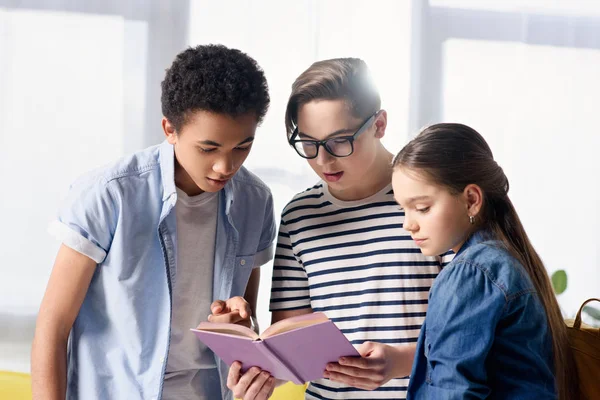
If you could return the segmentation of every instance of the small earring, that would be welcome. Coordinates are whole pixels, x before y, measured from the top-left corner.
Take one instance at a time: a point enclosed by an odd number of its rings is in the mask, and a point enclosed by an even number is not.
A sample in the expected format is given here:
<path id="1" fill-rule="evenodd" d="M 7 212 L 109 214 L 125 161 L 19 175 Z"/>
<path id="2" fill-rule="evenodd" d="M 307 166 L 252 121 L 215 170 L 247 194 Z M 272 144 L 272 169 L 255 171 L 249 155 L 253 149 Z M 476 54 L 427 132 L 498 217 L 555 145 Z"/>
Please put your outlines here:
<path id="1" fill-rule="evenodd" d="M 473 226 L 474 222 L 474 216 L 470 215 L 469 217 L 469 221 L 471 225 L 472 224 Z"/>

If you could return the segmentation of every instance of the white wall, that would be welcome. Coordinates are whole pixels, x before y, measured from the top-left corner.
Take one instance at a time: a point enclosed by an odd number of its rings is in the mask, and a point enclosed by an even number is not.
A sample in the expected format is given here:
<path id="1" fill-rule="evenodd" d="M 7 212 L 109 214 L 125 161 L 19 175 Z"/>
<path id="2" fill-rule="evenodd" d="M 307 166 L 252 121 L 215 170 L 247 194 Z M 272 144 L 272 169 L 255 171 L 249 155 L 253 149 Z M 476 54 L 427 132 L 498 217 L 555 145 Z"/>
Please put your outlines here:
<path id="1" fill-rule="evenodd" d="M 421 46 L 424 52 L 421 62 L 423 73 L 420 92 L 422 97 L 420 121 L 423 125 L 440 121 L 462 122 L 472 126 L 483 134 L 511 182 L 510 195 L 529 235 L 550 273 L 558 269 L 565 269 L 569 277 L 568 289 L 559 298 L 564 314 L 573 317 L 584 299 L 600 296 L 600 212 L 596 209 L 600 201 L 600 160 L 595 154 L 600 145 L 598 104 L 600 100 L 600 10 L 598 2 L 580 0 L 565 2 L 531 0 L 474 2 L 467 0 L 436 0 L 424 17 L 423 29 L 431 28 L 424 36 Z"/>
<path id="2" fill-rule="evenodd" d="M 132 69 L 142 76 L 146 61 L 142 58 L 127 58 L 125 34 L 143 36 L 143 24 L 115 16 L 0 9 L 0 177 L 2 184 L 0 207 L 4 212 L 4 228 L 0 232 L 0 369 L 29 370 L 28 352 L 35 318 L 59 244 L 50 238 L 46 231 L 47 224 L 55 218 L 56 212 L 71 182 L 86 170 L 103 165 L 121 156 L 126 148 L 135 145 L 135 136 L 124 135 L 127 129 L 140 131 L 140 104 L 144 92 L 135 95 L 138 84 L 129 76 Z M 136 42 L 136 56 L 143 52 L 144 40 Z"/>
<path id="3" fill-rule="evenodd" d="M 600 49 L 579 49 L 528 45 L 517 43 L 494 43 L 460 40 L 446 42 L 444 49 L 444 121 L 466 121 L 484 134 L 510 180 L 511 188 L 509 194 L 533 243 L 550 272 L 560 269 L 567 270 L 569 277 L 568 290 L 559 297 L 565 313 L 573 316 L 583 299 L 600 295 L 600 231 L 600 213 L 597 207 L 600 203 L 600 159 L 596 154 L 600 146 L 598 131 L 600 116 L 598 110 L 600 87 Z M 462 75 L 468 79 L 451 79 Z"/>
<path id="4" fill-rule="evenodd" d="M 123 19 L 102 16 L 77 15 L 0 10 L 0 26 L 3 32 L 0 36 L 0 119 L 2 123 L 0 134 L 0 175 L 3 189 L 0 198 L 0 209 L 5 210 L 4 224 L 7 229 L 0 230 L 0 256 L 3 277 L 0 281 L 0 311 L 32 314 L 37 312 L 57 244 L 48 239 L 45 229 L 48 222 L 52 220 L 69 183 L 86 168 L 100 166 L 123 153 Z"/>

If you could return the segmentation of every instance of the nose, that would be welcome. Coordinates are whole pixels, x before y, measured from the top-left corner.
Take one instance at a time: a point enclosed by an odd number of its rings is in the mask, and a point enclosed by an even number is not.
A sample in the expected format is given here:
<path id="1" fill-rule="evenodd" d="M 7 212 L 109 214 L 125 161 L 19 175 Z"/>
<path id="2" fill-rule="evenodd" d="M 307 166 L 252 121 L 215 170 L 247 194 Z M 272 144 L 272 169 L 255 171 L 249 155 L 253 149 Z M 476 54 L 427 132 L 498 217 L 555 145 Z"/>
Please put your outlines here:
<path id="1" fill-rule="evenodd" d="M 405 210 L 405 214 L 403 226 L 405 230 L 412 234 L 418 230 L 418 226 L 417 224 L 411 216 Z"/>
<path id="2" fill-rule="evenodd" d="M 213 166 L 213 170 L 217 173 L 224 176 L 228 176 L 232 174 L 235 170 L 235 166 L 234 157 L 230 154 L 225 154 L 217 160 L 217 161 Z"/>
<path id="3" fill-rule="evenodd" d="M 330 164 L 334 162 L 335 161 L 335 157 L 330 154 L 327 151 L 324 147 L 321 147 L 318 152 L 318 154 L 315 160 L 316 160 L 317 165 L 322 166 Z"/>

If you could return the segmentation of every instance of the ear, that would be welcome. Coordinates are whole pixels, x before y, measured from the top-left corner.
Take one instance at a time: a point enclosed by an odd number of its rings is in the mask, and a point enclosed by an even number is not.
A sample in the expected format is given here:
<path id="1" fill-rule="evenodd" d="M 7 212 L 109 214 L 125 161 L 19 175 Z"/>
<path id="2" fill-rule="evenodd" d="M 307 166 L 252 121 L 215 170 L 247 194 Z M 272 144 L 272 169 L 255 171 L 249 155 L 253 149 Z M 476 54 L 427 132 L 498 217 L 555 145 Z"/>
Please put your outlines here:
<path id="1" fill-rule="evenodd" d="M 176 143 L 177 135 L 175 128 L 171 123 L 166 117 L 163 117 L 161 123 L 164 132 L 166 136 L 168 142 L 173 145 Z"/>
<path id="2" fill-rule="evenodd" d="M 466 203 L 468 216 L 476 217 L 479 213 L 483 204 L 483 191 L 478 185 L 474 184 L 468 184 L 463 191 L 463 196 Z"/>
<path id="3" fill-rule="evenodd" d="M 383 138 L 385 134 L 385 132 L 387 125 L 387 113 L 385 110 L 381 110 L 377 116 L 374 123 L 376 127 L 375 137 L 379 139 Z"/>

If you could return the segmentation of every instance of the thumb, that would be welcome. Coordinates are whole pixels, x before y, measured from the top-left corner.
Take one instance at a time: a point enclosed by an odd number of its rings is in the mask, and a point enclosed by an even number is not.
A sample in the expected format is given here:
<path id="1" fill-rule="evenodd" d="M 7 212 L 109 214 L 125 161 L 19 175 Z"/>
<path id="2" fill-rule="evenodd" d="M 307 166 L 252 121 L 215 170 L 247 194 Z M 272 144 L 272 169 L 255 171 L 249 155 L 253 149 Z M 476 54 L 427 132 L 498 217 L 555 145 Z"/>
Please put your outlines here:
<path id="1" fill-rule="evenodd" d="M 234 310 L 238 311 L 239 315 L 244 319 L 248 318 L 251 314 L 251 309 L 249 304 L 242 296 L 237 296 L 230 299 L 226 302 L 227 306 L 230 310 Z"/>
<path id="2" fill-rule="evenodd" d="M 370 341 L 366 341 L 357 347 L 357 350 L 359 354 L 363 357 L 369 357 L 375 349 L 376 347 L 375 343 Z"/>
<path id="3" fill-rule="evenodd" d="M 225 308 L 226 304 L 224 301 L 220 300 L 217 300 L 213 302 L 210 307 L 212 314 L 218 314 L 222 312 Z"/>

